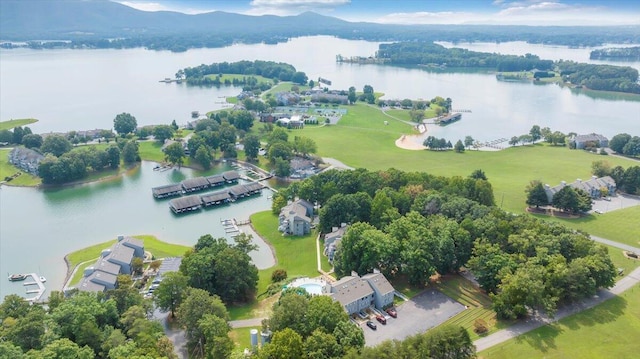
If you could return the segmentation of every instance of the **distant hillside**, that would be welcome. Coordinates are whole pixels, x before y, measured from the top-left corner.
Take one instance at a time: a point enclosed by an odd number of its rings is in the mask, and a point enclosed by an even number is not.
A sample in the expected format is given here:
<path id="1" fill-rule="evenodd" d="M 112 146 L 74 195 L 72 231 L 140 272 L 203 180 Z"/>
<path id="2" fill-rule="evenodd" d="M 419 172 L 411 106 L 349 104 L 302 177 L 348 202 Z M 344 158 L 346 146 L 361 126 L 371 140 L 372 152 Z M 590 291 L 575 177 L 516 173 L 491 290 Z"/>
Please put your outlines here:
<path id="1" fill-rule="evenodd" d="M 68 40 L 69 44 L 51 44 L 31 43 L 30 47 L 54 47 L 58 46 L 100 48 L 146 47 L 152 49 L 169 49 L 175 51 L 183 51 L 189 48 L 226 46 L 235 42 L 256 43 L 260 42 L 273 43 L 300 36 L 327 35 L 350 39 L 359 39 L 371 41 L 445 41 L 458 42 L 473 41 L 522 41 L 577 46 L 593 46 L 605 43 L 640 43 L 640 26 L 612 27 L 544 27 L 468 25 L 387 25 L 359 22 L 351 22 L 310 12 L 294 16 L 251 16 L 222 12 L 191 15 L 174 12 L 147 12 L 138 10 L 108 0 L 54 0 L 50 1 L 10 0 L 0 0 L 0 40 L 9 41 L 54 40 Z"/>

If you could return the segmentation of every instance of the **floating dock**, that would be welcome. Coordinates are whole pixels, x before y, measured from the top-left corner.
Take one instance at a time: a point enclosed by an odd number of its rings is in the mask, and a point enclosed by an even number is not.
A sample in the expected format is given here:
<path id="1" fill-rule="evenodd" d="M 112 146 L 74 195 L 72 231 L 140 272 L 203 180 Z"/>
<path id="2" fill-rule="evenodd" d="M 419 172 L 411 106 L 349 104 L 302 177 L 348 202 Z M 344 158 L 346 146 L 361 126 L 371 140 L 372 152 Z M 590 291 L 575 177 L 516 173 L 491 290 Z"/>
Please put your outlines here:
<path id="1" fill-rule="evenodd" d="M 27 289 L 26 292 L 28 294 L 35 294 L 34 296 L 26 299 L 27 301 L 32 302 L 36 302 L 40 300 L 46 289 L 44 285 L 39 276 L 35 273 L 31 273 L 26 275 L 34 280 L 22 284 L 26 287 L 36 285 L 38 286 L 38 289 Z"/>

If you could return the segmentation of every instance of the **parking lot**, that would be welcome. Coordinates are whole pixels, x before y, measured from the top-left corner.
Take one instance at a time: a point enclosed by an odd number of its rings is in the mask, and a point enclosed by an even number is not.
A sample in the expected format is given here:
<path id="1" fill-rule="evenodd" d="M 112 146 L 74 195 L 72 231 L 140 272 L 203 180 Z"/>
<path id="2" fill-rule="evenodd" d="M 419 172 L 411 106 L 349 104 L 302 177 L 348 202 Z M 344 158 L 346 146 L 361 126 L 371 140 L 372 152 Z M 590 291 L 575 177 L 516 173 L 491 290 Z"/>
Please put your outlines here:
<path id="1" fill-rule="evenodd" d="M 594 199 L 590 213 L 602 214 L 621 209 L 640 205 L 640 197 L 636 196 L 632 196 L 624 194 L 619 194 L 614 196 L 608 197 L 611 200 L 599 199 Z"/>
<path id="2" fill-rule="evenodd" d="M 398 319 L 388 317 L 386 326 L 373 319 L 377 326 L 377 330 L 373 330 L 366 326 L 363 321 L 361 325 L 364 332 L 365 342 L 365 346 L 374 346 L 388 339 L 396 339 L 401 340 L 409 336 L 421 333 L 442 323 L 451 317 L 464 310 L 464 306 L 448 297 L 436 290 L 427 290 L 421 294 L 402 304 L 397 307 Z"/>

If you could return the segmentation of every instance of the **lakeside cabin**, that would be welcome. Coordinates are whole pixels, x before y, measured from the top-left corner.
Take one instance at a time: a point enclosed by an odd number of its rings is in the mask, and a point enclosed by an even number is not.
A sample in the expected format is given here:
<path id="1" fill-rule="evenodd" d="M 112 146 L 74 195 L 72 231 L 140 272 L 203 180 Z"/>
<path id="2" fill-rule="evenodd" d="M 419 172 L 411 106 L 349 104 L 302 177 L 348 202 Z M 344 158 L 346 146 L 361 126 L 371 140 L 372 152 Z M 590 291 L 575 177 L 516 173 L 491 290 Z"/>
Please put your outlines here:
<path id="1" fill-rule="evenodd" d="M 154 197 L 158 199 L 176 196 L 179 196 L 183 194 L 183 188 L 182 184 L 178 183 L 179 184 L 173 184 L 152 188 L 152 192 Z"/>
<path id="2" fill-rule="evenodd" d="M 205 207 L 207 207 L 215 205 L 219 205 L 227 203 L 231 201 L 231 197 L 228 191 L 220 191 L 209 194 L 203 195 L 201 197 L 203 203 Z"/>
<path id="3" fill-rule="evenodd" d="M 209 188 L 210 184 L 208 180 L 206 178 L 202 177 L 197 177 L 195 178 L 187 179 L 182 181 L 181 183 L 183 188 L 186 193 L 189 193 L 203 190 Z"/>
<path id="4" fill-rule="evenodd" d="M 196 195 L 190 195 L 192 196 L 187 196 L 171 200 L 169 203 L 169 205 L 172 211 L 177 214 L 193 211 L 199 210 L 202 206 L 203 203 L 201 197 Z"/>
<path id="5" fill-rule="evenodd" d="M 238 181 L 240 177 L 239 173 L 237 171 L 231 170 L 232 171 L 227 171 L 222 174 L 223 177 L 227 183 L 234 183 Z"/>

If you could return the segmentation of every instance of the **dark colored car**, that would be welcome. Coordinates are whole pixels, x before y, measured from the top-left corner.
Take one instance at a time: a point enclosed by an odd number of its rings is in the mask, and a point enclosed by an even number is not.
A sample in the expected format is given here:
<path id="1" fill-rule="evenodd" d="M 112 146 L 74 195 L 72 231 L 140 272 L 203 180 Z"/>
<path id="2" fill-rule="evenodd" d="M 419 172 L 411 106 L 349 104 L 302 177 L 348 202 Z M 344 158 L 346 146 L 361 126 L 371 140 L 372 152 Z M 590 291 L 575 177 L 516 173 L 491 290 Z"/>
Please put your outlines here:
<path id="1" fill-rule="evenodd" d="M 366 322 L 366 325 L 373 330 L 376 330 L 377 329 L 377 325 L 372 321 L 370 320 Z"/>
<path id="2" fill-rule="evenodd" d="M 393 308 L 388 308 L 386 311 L 391 317 L 396 318 L 397 318 L 397 311 Z"/>
<path id="3" fill-rule="evenodd" d="M 381 315 L 376 315 L 376 320 L 382 324 L 386 325 L 387 322 L 385 317 Z"/>

